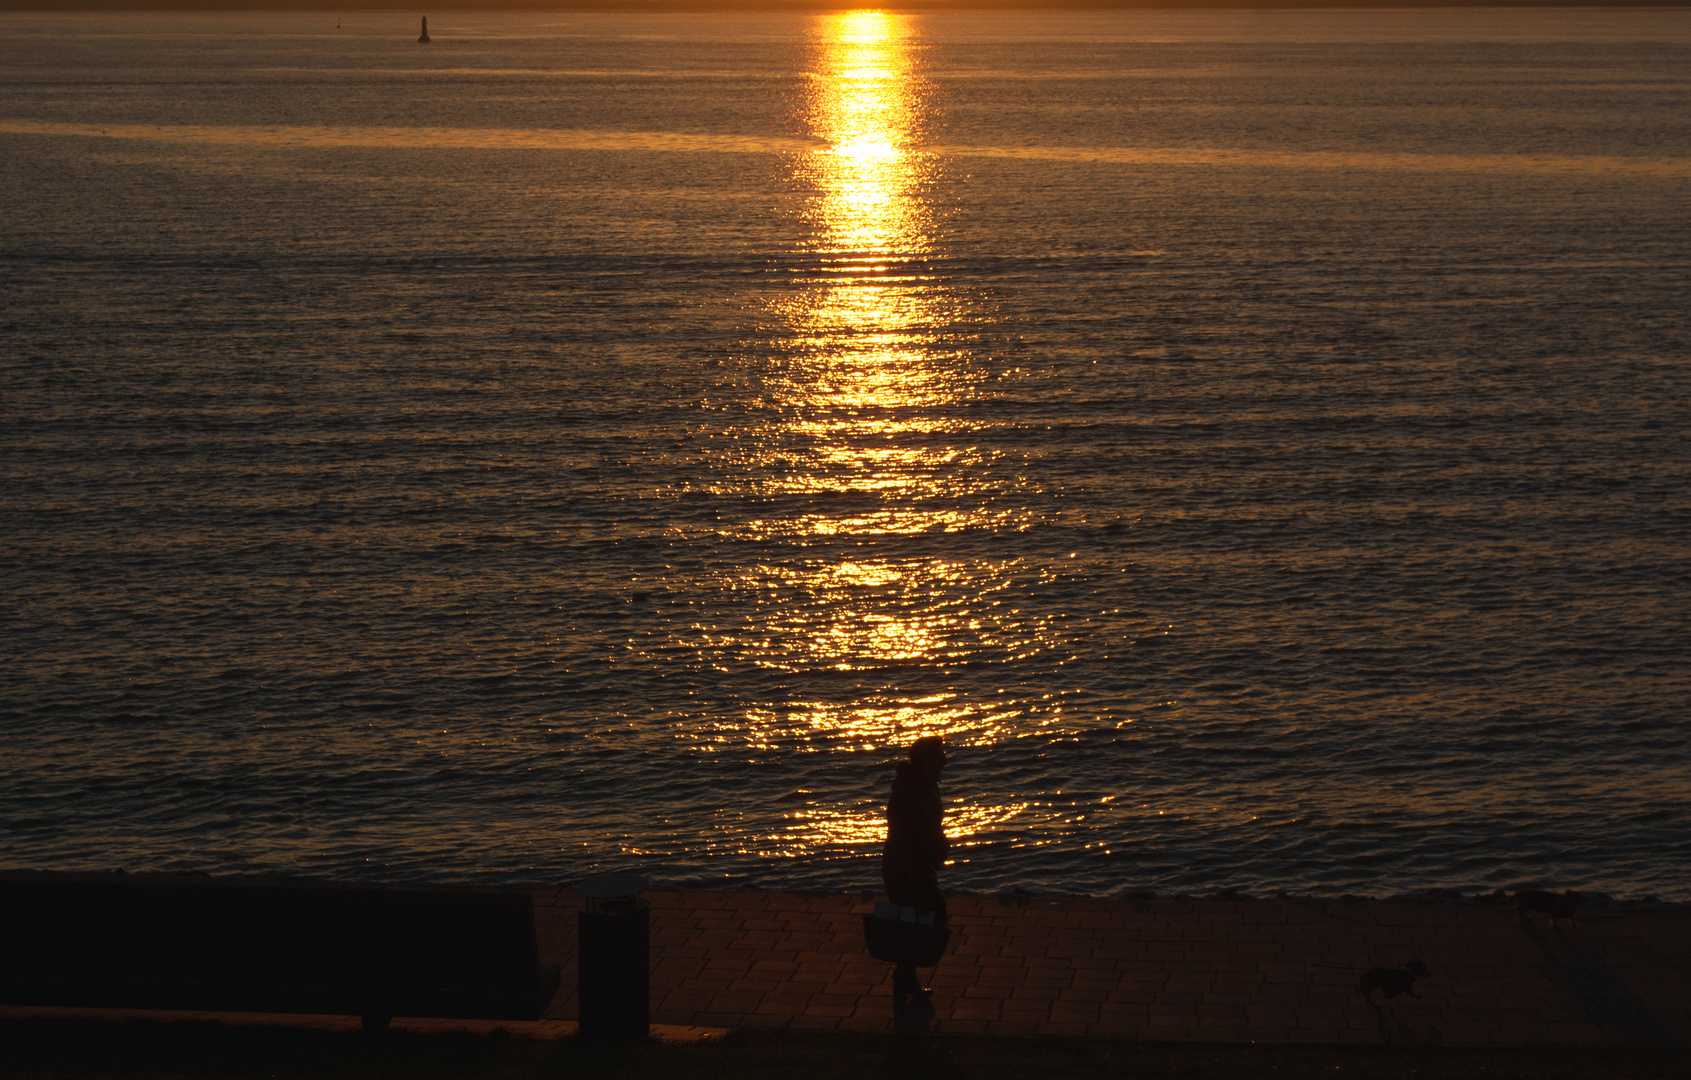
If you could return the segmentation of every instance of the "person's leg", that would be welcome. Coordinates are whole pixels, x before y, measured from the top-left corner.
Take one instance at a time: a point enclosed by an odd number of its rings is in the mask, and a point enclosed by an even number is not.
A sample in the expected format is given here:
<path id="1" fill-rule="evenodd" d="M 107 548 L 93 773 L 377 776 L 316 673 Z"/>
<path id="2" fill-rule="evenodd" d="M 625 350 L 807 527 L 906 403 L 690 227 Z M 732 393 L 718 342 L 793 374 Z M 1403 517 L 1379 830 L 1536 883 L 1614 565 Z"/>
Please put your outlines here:
<path id="1" fill-rule="evenodd" d="M 913 998 L 925 992 L 921 986 L 915 964 L 901 964 L 896 966 L 894 976 L 894 990 L 895 996 L 901 998 L 908 997 Z"/>
<path id="2" fill-rule="evenodd" d="M 914 909 L 919 912 L 935 912 L 935 923 L 943 924 L 947 917 L 944 898 L 939 890 L 936 873 L 927 867 L 889 858 L 883 860 L 883 879 L 889 902 Z M 925 1030 L 933 1012 L 929 1001 L 932 991 L 924 988 L 915 964 L 900 964 L 895 967 L 893 986 L 895 1021 L 900 1030 Z"/>
<path id="3" fill-rule="evenodd" d="M 927 1032 L 930 1028 L 934 1017 L 934 1010 L 930 1000 L 931 992 L 922 988 L 914 965 L 899 965 L 895 968 L 893 1014 L 895 1031 L 906 1034 Z"/>

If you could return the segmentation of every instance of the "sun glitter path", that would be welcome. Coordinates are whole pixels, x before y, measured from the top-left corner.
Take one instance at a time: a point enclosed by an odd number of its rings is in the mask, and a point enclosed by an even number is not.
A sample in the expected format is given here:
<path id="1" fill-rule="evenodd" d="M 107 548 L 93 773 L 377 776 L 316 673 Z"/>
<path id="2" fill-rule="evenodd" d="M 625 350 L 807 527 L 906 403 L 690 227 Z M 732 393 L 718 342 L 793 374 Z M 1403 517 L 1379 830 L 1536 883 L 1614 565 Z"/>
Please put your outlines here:
<path id="1" fill-rule="evenodd" d="M 1691 911 L 1589 910 L 1576 929 L 1551 930 L 1542 916 L 1526 929 L 1511 908 L 1336 902 L 1070 900 L 959 898 L 952 901 L 953 947 L 932 978 L 939 1033 L 1094 1035 L 1155 1040 L 1484 1045 L 1582 1044 L 1691 1045 Z M 648 893 L 652 906 L 652 1022 L 709 1028 L 760 1027 L 890 1030 L 890 968 L 864 953 L 859 916 L 871 907 L 857 896 L 753 892 Z M 537 894 L 537 919 L 544 959 L 564 966 L 564 989 L 547 1015 L 562 1020 L 575 1017 L 575 896 L 562 890 Z M 1420 998 L 1366 1005 L 1353 987 L 1361 969 L 1422 959 L 1434 974 L 1416 985 Z"/>

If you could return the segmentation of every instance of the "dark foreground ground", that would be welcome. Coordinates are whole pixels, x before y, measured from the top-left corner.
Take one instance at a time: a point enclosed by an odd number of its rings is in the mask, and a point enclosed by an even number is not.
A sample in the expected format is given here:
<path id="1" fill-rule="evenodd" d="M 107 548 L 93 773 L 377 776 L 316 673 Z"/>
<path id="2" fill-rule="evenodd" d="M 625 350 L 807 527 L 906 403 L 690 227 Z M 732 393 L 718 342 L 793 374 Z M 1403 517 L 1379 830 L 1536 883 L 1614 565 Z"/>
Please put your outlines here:
<path id="1" fill-rule="evenodd" d="M 361 1035 L 358 1018 L 166 1013 L 0 1007 L 0 1080 L 63 1078 L 463 1078 L 622 1077 L 828 1080 L 1087 1077 L 1276 1078 L 1686 1078 L 1691 1069 L 1691 910 L 1676 906 L 1596 906 L 1559 925 L 1500 904 L 985 897 L 953 898 L 951 949 L 932 973 L 936 1032 L 913 1043 L 891 1034 L 890 968 L 865 954 L 861 921 L 874 897 L 763 892 L 651 893 L 652 1019 L 663 1039 L 619 1049 L 581 1043 L 575 1032 L 577 896 L 554 888 L 533 894 L 541 958 L 563 970 L 562 989 L 541 1021 L 509 1023 L 398 1018 L 386 1035 Z M 1366 999 L 1357 990 L 1360 972 L 1413 959 L 1431 968 L 1412 996 Z"/>
<path id="2" fill-rule="evenodd" d="M 1681 1050 L 1592 1048 L 1490 1049 L 1411 1046 L 1328 1046 L 1157 1044 L 1098 1038 L 931 1037 L 912 1043 L 885 1034 L 764 1030 L 734 1032 L 718 1040 L 684 1044 L 649 1043 L 625 1048 L 595 1047 L 573 1039 L 537 1040 L 494 1034 L 391 1032 L 374 1038 L 354 1032 L 291 1027 L 233 1027 L 214 1022 L 107 1021 L 31 1018 L 0 1020 L 0 1080 L 99 1077 L 289 1080 L 300 1077 L 486 1080 L 579 1077 L 871 1080 L 878 1078 L 1162 1077 L 1294 1080 L 1298 1078 L 1569 1078 L 1681 1079 L 1691 1073 L 1691 1054 Z"/>

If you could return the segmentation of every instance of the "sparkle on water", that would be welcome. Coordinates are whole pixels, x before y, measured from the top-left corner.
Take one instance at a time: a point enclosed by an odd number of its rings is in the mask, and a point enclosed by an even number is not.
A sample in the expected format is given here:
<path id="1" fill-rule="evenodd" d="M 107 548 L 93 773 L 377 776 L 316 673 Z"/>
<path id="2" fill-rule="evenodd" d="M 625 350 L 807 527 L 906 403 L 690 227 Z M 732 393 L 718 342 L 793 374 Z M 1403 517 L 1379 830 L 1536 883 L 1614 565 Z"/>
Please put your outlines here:
<path id="1" fill-rule="evenodd" d="M 281 871 L 357 879 L 567 881 L 601 869 L 639 870 L 662 884 L 861 887 L 873 883 L 891 764 L 914 737 L 939 732 L 957 752 L 945 786 L 955 889 L 1369 891 L 1539 883 L 1685 896 L 1687 855 L 1687 389 L 1684 300 L 1691 26 L 1684 11 L 1502 11 L 447 15 L 424 51 L 403 18 L 371 12 L 331 35 L 318 15 L 0 15 L 0 190 L 29 195 L 0 236 L 0 533 L 9 664 L 0 668 L 0 827 L 17 866 Z"/>

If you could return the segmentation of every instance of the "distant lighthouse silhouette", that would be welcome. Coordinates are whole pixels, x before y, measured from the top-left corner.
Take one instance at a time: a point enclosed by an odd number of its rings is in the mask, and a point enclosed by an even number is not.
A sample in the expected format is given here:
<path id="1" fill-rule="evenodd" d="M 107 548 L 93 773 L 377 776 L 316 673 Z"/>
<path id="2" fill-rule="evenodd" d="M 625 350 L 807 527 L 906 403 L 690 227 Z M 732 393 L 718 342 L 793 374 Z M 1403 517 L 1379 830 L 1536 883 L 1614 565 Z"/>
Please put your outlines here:
<path id="1" fill-rule="evenodd" d="M 417 39 L 419 43 L 429 43 L 431 39 L 428 33 L 427 20 L 426 16 L 421 18 L 421 36 Z"/>

